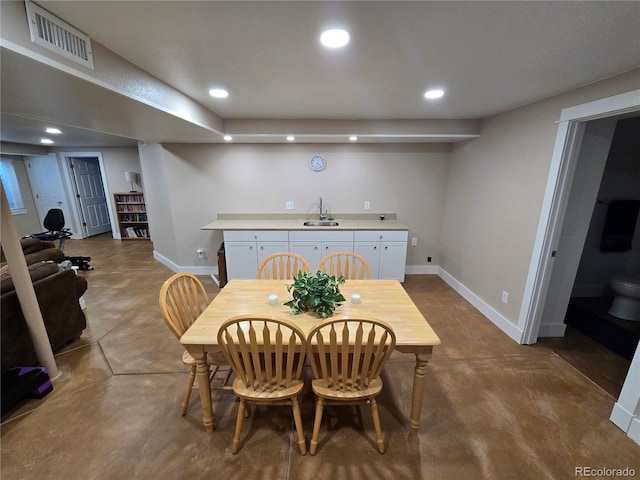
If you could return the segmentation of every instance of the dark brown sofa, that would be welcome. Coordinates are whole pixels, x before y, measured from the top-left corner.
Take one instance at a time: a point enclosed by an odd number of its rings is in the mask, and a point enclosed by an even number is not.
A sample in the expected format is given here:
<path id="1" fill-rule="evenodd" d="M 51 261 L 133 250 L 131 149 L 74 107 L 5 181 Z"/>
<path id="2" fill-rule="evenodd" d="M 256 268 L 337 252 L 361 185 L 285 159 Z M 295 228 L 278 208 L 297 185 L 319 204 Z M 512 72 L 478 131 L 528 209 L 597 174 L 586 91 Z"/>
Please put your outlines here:
<path id="1" fill-rule="evenodd" d="M 78 301 L 87 288 L 87 282 L 72 269 L 60 270 L 57 262 L 64 260 L 64 253 L 56 248 L 49 242 L 42 242 L 36 239 L 23 239 L 22 244 L 35 292 L 52 348 L 54 352 L 81 334 L 86 327 L 85 317 Z M 11 276 L 2 279 L 0 283 L 1 364 L 3 373 L 12 367 L 36 365 L 38 362 L 25 319 L 20 306 Z M 46 245 L 37 245 L 34 240 Z"/>

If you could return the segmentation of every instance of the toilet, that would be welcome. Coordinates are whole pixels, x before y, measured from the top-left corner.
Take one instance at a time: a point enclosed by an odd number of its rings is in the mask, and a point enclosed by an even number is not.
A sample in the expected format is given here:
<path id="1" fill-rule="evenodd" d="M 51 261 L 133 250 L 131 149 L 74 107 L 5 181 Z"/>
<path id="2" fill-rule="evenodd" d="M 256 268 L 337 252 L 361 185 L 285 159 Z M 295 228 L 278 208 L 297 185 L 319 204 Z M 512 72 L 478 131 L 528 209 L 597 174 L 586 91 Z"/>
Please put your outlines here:
<path id="1" fill-rule="evenodd" d="M 616 295 L 608 313 L 614 316 L 625 320 L 640 321 L 640 273 L 633 275 L 622 275 L 613 277 L 610 282 L 610 287 Z"/>

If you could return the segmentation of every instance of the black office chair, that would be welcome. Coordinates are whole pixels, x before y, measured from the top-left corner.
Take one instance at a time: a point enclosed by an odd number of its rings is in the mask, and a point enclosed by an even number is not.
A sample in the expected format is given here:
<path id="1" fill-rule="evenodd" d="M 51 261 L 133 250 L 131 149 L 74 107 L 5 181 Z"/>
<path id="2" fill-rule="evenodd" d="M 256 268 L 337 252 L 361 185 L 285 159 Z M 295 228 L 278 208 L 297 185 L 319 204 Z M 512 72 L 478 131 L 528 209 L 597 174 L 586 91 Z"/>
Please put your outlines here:
<path id="1" fill-rule="evenodd" d="M 47 231 L 30 235 L 30 237 L 39 239 L 45 241 L 52 241 L 59 240 L 59 249 L 63 252 L 65 240 L 73 235 L 72 234 L 69 228 L 64 228 L 65 222 L 63 211 L 57 208 L 55 208 L 48 211 L 44 219 L 43 224 Z"/>

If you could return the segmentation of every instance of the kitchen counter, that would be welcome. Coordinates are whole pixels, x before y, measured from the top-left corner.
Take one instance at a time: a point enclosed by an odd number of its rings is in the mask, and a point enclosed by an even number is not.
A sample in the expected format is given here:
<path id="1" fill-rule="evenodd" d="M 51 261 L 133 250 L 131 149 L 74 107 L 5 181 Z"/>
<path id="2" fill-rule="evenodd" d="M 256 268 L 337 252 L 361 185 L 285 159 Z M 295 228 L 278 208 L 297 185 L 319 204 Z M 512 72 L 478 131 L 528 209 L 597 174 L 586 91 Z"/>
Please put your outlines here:
<path id="1" fill-rule="evenodd" d="M 331 214 L 329 219 L 338 222 L 338 226 L 325 227 L 303 226 L 304 222 L 310 220 L 318 220 L 318 215 L 309 215 L 305 216 L 292 214 L 219 214 L 218 219 L 202 227 L 201 230 L 221 230 L 225 231 L 240 230 L 286 230 L 291 231 L 296 230 L 309 231 L 318 230 L 322 231 L 359 230 L 409 230 L 409 227 L 396 221 L 396 214 L 385 214 L 385 220 L 379 220 L 379 214 Z"/>

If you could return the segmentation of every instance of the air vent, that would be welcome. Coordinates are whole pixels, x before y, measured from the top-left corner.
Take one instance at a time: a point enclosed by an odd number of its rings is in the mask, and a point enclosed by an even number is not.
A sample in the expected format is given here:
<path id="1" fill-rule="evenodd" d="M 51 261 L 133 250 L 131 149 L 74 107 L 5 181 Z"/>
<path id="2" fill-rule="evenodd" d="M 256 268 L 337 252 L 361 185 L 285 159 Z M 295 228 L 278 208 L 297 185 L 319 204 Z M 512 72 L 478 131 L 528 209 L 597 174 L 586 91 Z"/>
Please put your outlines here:
<path id="1" fill-rule="evenodd" d="M 31 40 L 31 41 L 39 45 L 91 69 L 94 69 L 90 38 L 86 35 L 29 0 L 25 1 Z"/>

